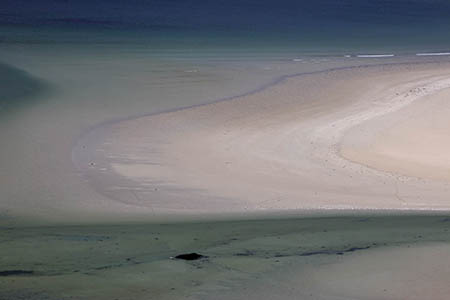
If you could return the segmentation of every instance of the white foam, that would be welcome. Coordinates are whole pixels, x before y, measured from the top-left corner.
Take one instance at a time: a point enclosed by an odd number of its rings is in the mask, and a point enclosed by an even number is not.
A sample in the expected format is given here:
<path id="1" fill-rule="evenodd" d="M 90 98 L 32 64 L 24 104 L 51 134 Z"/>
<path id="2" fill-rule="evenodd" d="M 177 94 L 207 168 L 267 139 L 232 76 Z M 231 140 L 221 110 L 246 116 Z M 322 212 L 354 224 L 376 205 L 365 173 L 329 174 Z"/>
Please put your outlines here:
<path id="1" fill-rule="evenodd" d="M 298 58 L 294 58 L 293 61 L 296 62 L 300 62 L 304 60 L 299 58 Z"/>
<path id="2" fill-rule="evenodd" d="M 439 52 L 435 53 L 417 53 L 416 56 L 441 56 L 450 55 L 450 52 Z"/>
<path id="3" fill-rule="evenodd" d="M 357 57 L 362 58 L 378 58 L 393 57 L 396 55 L 392 54 L 376 54 L 372 55 L 366 54 L 362 54 L 364 55 L 357 55 Z"/>

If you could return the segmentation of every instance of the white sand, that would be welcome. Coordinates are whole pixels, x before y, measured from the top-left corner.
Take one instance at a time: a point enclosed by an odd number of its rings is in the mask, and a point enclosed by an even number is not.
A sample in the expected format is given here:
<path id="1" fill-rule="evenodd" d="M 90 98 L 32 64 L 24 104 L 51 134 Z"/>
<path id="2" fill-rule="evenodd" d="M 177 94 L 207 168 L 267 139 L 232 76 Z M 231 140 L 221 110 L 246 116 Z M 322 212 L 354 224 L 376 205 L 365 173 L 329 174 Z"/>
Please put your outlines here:
<path id="1" fill-rule="evenodd" d="M 318 209 L 371 209 L 446 210 L 450 208 L 448 183 L 434 180 L 425 180 L 399 175 L 411 175 L 434 179 L 435 175 L 444 179 L 448 164 L 448 136 L 441 145 L 441 137 L 448 133 L 445 110 L 441 108 L 446 90 L 450 85 L 450 69 L 447 64 L 386 66 L 338 71 L 291 78 L 260 92 L 237 99 L 179 111 L 119 122 L 97 130 L 81 140 L 74 152 L 75 162 L 83 169 L 99 191 L 118 201 L 151 209 L 155 213 L 205 213 L 279 211 Z M 392 116 L 396 121 L 406 117 L 407 109 L 419 102 L 430 111 L 419 118 L 409 118 L 408 122 L 391 132 L 392 126 L 385 122 L 383 116 Z M 409 151 L 411 140 L 417 141 L 414 151 Z M 436 126 L 422 126 L 436 121 Z M 428 105 L 433 98 L 434 108 Z M 423 107 L 414 110 L 421 113 Z M 429 149 L 423 154 L 422 148 Z"/>

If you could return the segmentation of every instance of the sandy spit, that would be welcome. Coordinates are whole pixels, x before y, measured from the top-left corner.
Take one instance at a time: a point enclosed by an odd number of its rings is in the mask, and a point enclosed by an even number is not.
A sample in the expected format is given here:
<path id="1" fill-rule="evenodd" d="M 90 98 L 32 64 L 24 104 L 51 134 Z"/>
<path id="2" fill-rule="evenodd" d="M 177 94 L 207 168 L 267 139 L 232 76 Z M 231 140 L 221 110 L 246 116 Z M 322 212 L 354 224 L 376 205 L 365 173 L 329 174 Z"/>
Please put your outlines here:
<path id="1" fill-rule="evenodd" d="M 173 112 L 123 121 L 98 128 L 81 139 L 73 153 L 74 162 L 97 190 L 115 201 L 139 207 L 153 214 L 207 214 L 302 211 L 315 210 L 446 210 L 450 208 L 448 184 L 448 128 L 445 113 L 448 109 L 446 101 L 450 84 L 450 64 L 418 64 L 352 68 L 290 78 L 257 93 L 231 100 Z"/>

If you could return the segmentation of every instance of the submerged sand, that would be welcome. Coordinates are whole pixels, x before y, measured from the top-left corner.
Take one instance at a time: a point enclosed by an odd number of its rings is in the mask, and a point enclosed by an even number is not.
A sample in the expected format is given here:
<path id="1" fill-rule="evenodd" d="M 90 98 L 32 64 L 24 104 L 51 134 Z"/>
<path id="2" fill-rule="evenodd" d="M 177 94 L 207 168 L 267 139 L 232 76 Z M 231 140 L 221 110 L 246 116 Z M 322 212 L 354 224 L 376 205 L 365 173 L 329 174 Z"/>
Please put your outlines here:
<path id="1" fill-rule="evenodd" d="M 264 90 L 236 99 L 192 108 L 113 123 L 96 129 L 80 140 L 73 153 L 74 161 L 98 191 L 117 201 L 151 210 L 155 214 L 286 212 L 320 209 L 341 210 L 367 209 L 384 210 L 446 210 L 450 208 L 448 184 L 448 128 L 446 96 L 450 87 L 450 64 L 390 65 L 344 69 L 286 78 L 279 83 Z"/>

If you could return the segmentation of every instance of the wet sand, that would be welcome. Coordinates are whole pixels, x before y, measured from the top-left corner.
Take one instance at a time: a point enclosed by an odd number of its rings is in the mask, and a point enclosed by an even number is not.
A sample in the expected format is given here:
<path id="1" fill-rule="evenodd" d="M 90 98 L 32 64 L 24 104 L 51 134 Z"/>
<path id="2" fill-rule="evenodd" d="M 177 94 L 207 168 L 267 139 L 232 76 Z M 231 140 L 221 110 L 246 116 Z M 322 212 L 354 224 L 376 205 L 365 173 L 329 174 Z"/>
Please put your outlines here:
<path id="1" fill-rule="evenodd" d="M 133 224 L 66 226 L 19 228 L 1 228 L 0 299 L 21 299 L 45 300 L 69 299 L 266 299 L 446 299 L 448 292 L 450 233 L 450 218 L 443 216 L 360 216 L 307 218 L 168 224 Z M 193 251 L 208 257 L 192 261 L 173 259 L 177 255 Z M 6 277 L 6 271 L 18 273 Z"/>

